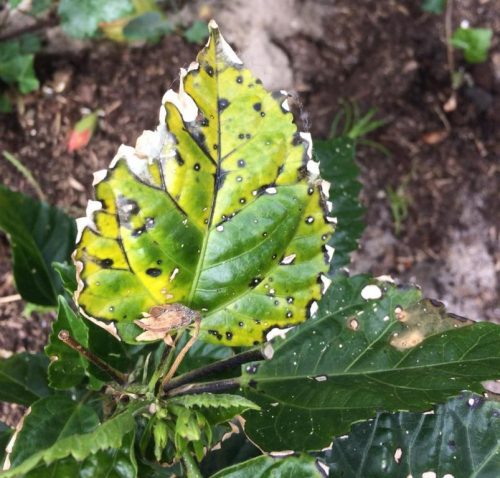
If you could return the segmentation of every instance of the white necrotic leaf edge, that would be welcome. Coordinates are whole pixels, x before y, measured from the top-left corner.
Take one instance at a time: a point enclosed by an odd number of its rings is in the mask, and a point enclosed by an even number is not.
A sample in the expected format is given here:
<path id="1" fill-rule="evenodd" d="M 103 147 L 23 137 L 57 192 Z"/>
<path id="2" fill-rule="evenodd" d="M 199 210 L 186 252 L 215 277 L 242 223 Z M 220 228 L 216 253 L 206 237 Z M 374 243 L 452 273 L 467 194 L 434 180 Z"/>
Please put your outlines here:
<path id="1" fill-rule="evenodd" d="M 198 114 L 198 107 L 190 95 L 184 91 L 184 79 L 189 72 L 200 68 L 198 62 L 192 62 L 187 69 L 181 68 L 179 89 L 177 93 L 171 88 L 164 94 L 159 114 L 159 125 L 155 131 L 145 130 L 139 137 L 136 142 L 135 148 L 122 144 L 107 169 L 100 170 L 94 173 L 92 183 L 94 187 L 106 178 L 109 170 L 113 168 L 121 160 L 125 160 L 131 171 L 147 183 L 151 182 L 147 166 L 155 159 L 167 160 L 175 155 L 174 142 L 166 129 L 166 111 L 165 104 L 171 103 L 178 109 L 184 121 L 189 122 L 194 121 Z M 85 216 L 76 220 L 77 228 L 76 245 L 80 242 L 83 232 L 87 228 L 97 232 L 97 228 L 94 219 L 94 213 L 102 208 L 102 202 L 89 199 Z M 313 142 L 310 132 L 299 132 L 301 138 L 306 145 L 307 162 L 306 167 L 310 181 L 314 182 L 318 180 L 320 174 L 318 162 L 312 159 L 313 151 Z M 219 32 L 219 46 L 227 61 L 236 65 L 244 64 Z M 113 335 L 120 340 L 114 321 L 104 322 L 86 314 L 84 310 L 79 306 L 79 312 L 84 316 Z M 82 262 L 75 259 L 76 249 L 72 256 L 76 267 L 77 289 L 74 294 L 75 303 L 78 304 L 78 299 L 85 285 L 80 276 L 84 266 Z M 277 327 L 270 330 L 267 335 L 267 340 L 277 336 L 283 336 L 294 327 L 282 329 Z M 327 198 L 330 187 L 330 182 L 320 179 L 321 193 Z M 320 278 L 323 284 L 322 295 L 326 292 L 331 282 L 323 273 Z M 308 315 L 313 316 L 317 310 L 317 302 L 313 300 Z M 211 31 L 220 29 L 215 21 L 211 20 L 208 25 Z M 286 98 L 281 105 L 285 111 L 291 111 Z M 336 218 L 326 217 L 327 221 L 336 224 Z M 330 262 L 334 253 L 329 251 L 328 258 Z M 285 97 L 290 95 L 283 89 L 281 92 Z M 209 36 L 206 47 L 210 46 L 211 36 Z"/>

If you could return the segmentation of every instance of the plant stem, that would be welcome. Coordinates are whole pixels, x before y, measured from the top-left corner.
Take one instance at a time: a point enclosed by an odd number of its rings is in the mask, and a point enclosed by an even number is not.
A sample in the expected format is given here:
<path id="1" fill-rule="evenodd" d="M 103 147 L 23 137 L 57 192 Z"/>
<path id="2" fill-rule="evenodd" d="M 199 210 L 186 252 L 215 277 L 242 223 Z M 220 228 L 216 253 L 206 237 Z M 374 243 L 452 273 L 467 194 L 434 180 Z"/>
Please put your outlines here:
<path id="1" fill-rule="evenodd" d="M 186 471 L 186 478 L 203 478 L 199 469 L 198 465 L 195 460 L 188 451 L 182 452 L 182 458 Z"/>
<path id="2" fill-rule="evenodd" d="M 195 320 L 195 329 L 193 335 L 182 349 L 175 359 L 167 374 L 162 381 L 162 388 L 168 383 L 175 373 L 187 353 L 197 339 L 200 329 L 201 323 L 201 319 L 198 315 Z"/>
<path id="3" fill-rule="evenodd" d="M 270 353 L 269 344 L 258 349 L 249 350 L 220 361 L 215 362 L 208 365 L 188 372 L 173 379 L 163 386 L 164 393 L 168 391 L 212 374 L 235 368 L 245 363 L 264 360 L 272 358 L 272 353 Z"/>
<path id="4" fill-rule="evenodd" d="M 72 338 L 67 330 L 61 330 L 58 334 L 58 338 L 69 347 L 76 351 L 92 363 L 103 371 L 120 384 L 125 384 L 127 380 L 127 376 L 121 372 L 115 369 L 87 349 L 73 338 Z"/>
<path id="5" fill-rule="evenodd" d="M 237 378 L 227 379 L 216 381 L 194 384 L 189 384 L 178 387 L 171 390 L 167 393 L 167 397 L 171 397 L 183 395 L 206 393 L 220 393 L 231 390 L 238 389 L 240 386 L 240 377 Z"/>

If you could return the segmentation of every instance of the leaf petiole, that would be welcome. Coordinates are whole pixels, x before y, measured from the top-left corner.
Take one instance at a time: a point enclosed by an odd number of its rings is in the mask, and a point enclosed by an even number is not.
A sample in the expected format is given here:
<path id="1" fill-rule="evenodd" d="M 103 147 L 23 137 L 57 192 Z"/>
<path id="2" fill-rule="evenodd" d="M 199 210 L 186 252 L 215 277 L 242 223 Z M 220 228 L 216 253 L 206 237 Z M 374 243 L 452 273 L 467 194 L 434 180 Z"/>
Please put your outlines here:
<path id="1" fill-rule="evenodd" d="M 76 351 L 87 360 L 103 371 L 118 383 L 124 385 L 127 381 L 127 375 L 115 369 L 82 345 L 71 336 L 67 330 L 61 330 L 58 335 L 58 338 L 66 345 Z"/>

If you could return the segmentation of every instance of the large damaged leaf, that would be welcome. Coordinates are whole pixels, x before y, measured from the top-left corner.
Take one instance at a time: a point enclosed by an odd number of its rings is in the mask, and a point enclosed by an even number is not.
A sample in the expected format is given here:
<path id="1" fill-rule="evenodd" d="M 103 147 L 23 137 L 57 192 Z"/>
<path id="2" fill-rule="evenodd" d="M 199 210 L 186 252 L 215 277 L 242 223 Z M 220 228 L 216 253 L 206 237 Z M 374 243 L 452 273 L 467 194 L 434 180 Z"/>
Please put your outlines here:
<path id="1" fill-rule="evenodd" d="M 107 171 L 98 172 L 95 177 L 96 201 L 90 202 L 87 217 L 79 221 L 80 233 L 75 258 L 79 275 L 78 305 L 86 315 L 99 320 L 114 321 L 124 340 L 133 341 L 141 330 L 133 323 L 152 307 L 167 303 L 181 303 L 202 313 L 201 337 L 207 341 L 234 346 L 250 345 L 263 341 L 271 327 L 283 328 L 302 322 L 308 317 L 310 305 L 321 297 L 322 287 L 321 274 L 328 270 L 328 256 L 323 249 L 333 231 L 317 172 L 317 165 L 310 161 L 312 143 L 309 135 L 297 132 L 284 93 L 271 95 L 244 67 L 212 22 L 209 42 L 186 72 L 182 71 L 179 93 L 169 90 L 164 97 L 157 132 L 144 132 L 134 148 L 122 146 Z"/>
<path id="2" fill-rule="evenodd" d="M 447 313 L 442 304 L 423 298 L 417 288 L 404 289 L 364 276 L 348 278 L 338 276 L 319 305 L 318 316 L 291 331 L 285 339 L 275 344 L 273 360 L 245 366 L 242 383 L 248 398 L 260 406 L 262 410 L 247 412 L 245 429 L 251 440 L 264 450 L 316 450 L 327 446 L 333 437 L 347 433 L 352 423 L 375 416 L 378 411 L 425 410 L 462 390 L 482 391 L 481 381 L 500 377 L 500 326 L 492 323 L 475 323 Z"/>
<path id="3" fill-rule="evenodd" d="M 332 448 L 324 453 L 324 457 L 330 468 L 330 476 L 341 476 L 347 478 L 353 478 L 363 476 L 375 478 L 384 477 L 405 478 L 409 476 L 465 477 L 494 478 L 498 476 L 500 471 L 500 406 L 498 402 L 485 400 L 482 396 L 469 393 L 465 393 L 439 406 L 431 413 L 417 413 L 401 412 L 396 414 L 380 413 L 374 420 L 354 425 L 350 434 L 334 440 Z"/>

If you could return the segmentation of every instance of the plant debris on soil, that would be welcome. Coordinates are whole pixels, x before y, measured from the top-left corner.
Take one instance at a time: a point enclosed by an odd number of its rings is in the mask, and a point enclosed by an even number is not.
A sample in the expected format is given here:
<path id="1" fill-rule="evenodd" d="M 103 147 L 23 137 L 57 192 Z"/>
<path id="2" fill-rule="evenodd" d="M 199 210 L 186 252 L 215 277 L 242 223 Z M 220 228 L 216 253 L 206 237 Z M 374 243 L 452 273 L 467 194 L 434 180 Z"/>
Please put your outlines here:
<path id="1" fill-rule="evenodd" d="M 500 320 L 500 255 L 499 246 L 500 210 L 500 44 L 496 37 L 486 63 L 473 66 L 464 64 L 457 53 L 457 65 L 466 71 L 466 83 L 458 92 L 456 110 L 446 113 L 442 108 L 451 94 L 442 16 L 422 13 L 418 1 L 371 0 L 303 1 L 279 0 L 303 10 L 315 6 L 317 31 L 271 35 L 272 47 L 281 50 L 290 67 L 293 85 L 301 104 L 301 123 L 316 137 L 326 137 L 342 97 L 356 102 L 363 111 L 376 106 L 379 118 L 387 119 L 386 125 L 369 137 L 390 151 L 389 155 L 361 145 L 359 156 L 364 186 L 363 201 L 367 209 L 367 229 L 351 270 L 393 275 L 403 281 L 414 281 L 422 286 L 426 295 L 445 300 L 452 311 L 476 320 Z M 121 143 L 132 144 L 144 129 L 154 129 L 158 120 L 159 100 L 168 88 L 175 87 L 179 68 L 189 65 L 199 48 L 172 34 L 157 44 L 131 48 L 104 42 L 86 49 L 38 56 L 35 66 L 43 87 L 37 92 L 19 100 L 18 113 L 0 116 L 0 150 L 14 154 L 35 176 L 50 203 L 57 205 L 76 217 L 81 216 L 91 195 L 92 172 L 106 167 Z M 41 351 L 45 343 L 53 314 L 33 313 L 30 319 L 22 317 L 23 302 L 0 303 L 0 357 L 19 351 Z M 455 2 L 454 25 L 465 19 L 473 26 L 488 27 L 500 32 L 500 7 L 495 0 L 466 0 Z M 86 149 L 69 154 L 66 145 L 71 126 L 87 111 L 102 110 L 96 133 Z M 15 294 L 7 240 L 0 235 L 0 298 Z M 397 189 L 409 206 L 409 214 L 396 236 L 387 193 L 388 188 Z M 0 181 L 12 189 L 33 194 L 32 188 L 13 166 L 0 159 Z M 246 30 L 253 19 L 234 9 L 232 29 Z M 225 2 L 212 2 L 215 18 Z M 280 9 L 286 20 L 287 9 Z"/>

